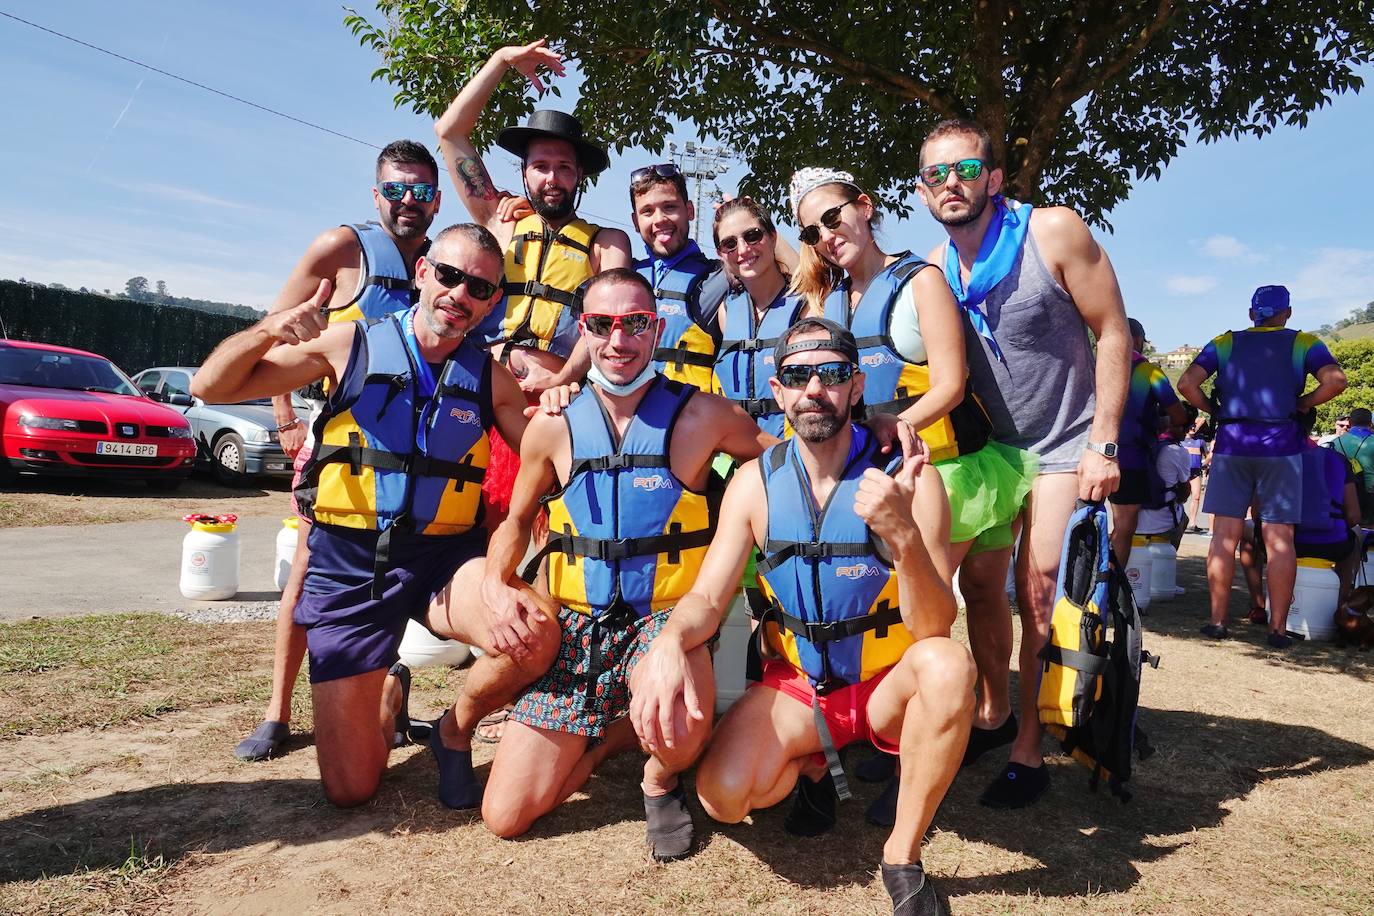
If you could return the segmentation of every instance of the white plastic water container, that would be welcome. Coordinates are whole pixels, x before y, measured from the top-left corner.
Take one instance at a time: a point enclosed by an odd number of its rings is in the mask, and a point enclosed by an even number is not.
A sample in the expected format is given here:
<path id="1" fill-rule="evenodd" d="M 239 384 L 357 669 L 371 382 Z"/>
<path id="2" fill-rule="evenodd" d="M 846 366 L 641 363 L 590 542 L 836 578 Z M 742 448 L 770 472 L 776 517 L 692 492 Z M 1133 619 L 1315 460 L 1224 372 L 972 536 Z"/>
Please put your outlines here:
<path id="1" fill-rule="evenodd" d="M 240 557 L 240 547 L 236 527 L 236 515 L 190 515 L 183 518 L 193 526 L 183 540 L 181 570 L 179 587 L 182 595 L 188 599 L 207 600 L 221 600 L 233 597 L 238 591 Z"/>
<path id="2" fill-rule="evenodd" d="M 412 619 L 407 621 L 407 626 L 399 648 L 400 660 L 411 668 L 431 666 L 456 666 L 464 664 L 472 653 L 469 646 L 455 640 L 444 639 L 436 636 L 420 623 Z"/>
<path id="3" fill-rule="evenodd" d="M 1151 600 L 1151 587 L 1153 571 L 1153 559 L 1145 537 L 1138 535 L 1132 538 L 1132 548 L 1126 565 L 1125 574 L 1132 590 L 1137 608 L 1142 611 L 1148 608 Z"/>
<path id="4" fill-rule="evenodd" d="M 1288 632 L 1313 641 L 1330 641 L 1335 639 L 1335 625 L 1334 618 L 1339 596 L 1339 578 L 1331 561 L 1300 557 L 1297 561 L 1297 573 L 1293 597 L 1286 626 Z"/>
<path id="5" fill-rule="evenodd" d="M 295 515 L 283 520 L 283 526 L 276 536 L 275 547 L 274 579 L 277 590 L 283 590 L 289 578 L 297 545 L 299 520 Z"/>
<path id="6" fill-rule="evenodd" d="M 732 603 L 721 629 L 719 642 L 713 660 L 716 689 L 715 711 L 723 714 L 745 691 L 747 684 L 745 673 L 748 643 L 752 634 L 751 619 L 745 599 L 739 594 Z"/>
<path id="7" fill-rule="evenodd" d="M 1146 536 L 1152 567 L 1150 581 L 1150 599 L 1171 599 L 1182 592 L 1177 587 L 1177 553 L 1172 543 L 1164 535 L 1154 536 Z"/>

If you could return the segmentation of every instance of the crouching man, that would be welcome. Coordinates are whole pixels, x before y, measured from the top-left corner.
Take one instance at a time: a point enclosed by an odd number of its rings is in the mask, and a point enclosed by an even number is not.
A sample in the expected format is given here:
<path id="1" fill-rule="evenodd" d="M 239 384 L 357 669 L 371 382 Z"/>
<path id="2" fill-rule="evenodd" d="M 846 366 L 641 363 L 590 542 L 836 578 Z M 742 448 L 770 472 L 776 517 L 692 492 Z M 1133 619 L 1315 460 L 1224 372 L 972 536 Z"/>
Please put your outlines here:
<path id="1" fill-rule="evenodd" d="M 692 584 L 711 538 L 718 494 L 707 493 L 711 460 L 718 451 L 748 461 L 775 441 L 733 402 L 665 378 L 655 370 L 653 355 L 663 327 L 652 286 L 638 273 L 620 267 L 600 273 L 585 285 L 580 335 L 591 358 L 590 383 L 560 416 L 537 414 L 524 437 L 510 513 L 493 535 L 482 589 L 486 604 L 497 610 L 493 634 L 499 650 L 523 639 L 523 620 L 538 611 L 531 595 L 507 584 L 529 544 L 532 523 L 543 498 L 556 483 L 558 490 L 546 500 L 549 512 L 548 591 L 561 610 L 563 637 L 556 663 L 518 702 L 508 720 L 492 767 L 482 811 L 487 828 L 504 837 L 518 836 L 580 788 L 600 762 L 615 753 L 639 746 L 625 716 L 629 706 L 628 680 L 671 609 Z M 656 860 L 680 859 L 691 851 L 692 825 L 678 774 L 695 761 L 710 734 L 709 719 L 688 723 L 676 745 L 656 744 L 644 768 L 643 789 L 649 845 Z M 711 703 L 712 668 L 708 650 L 700 644 L 683 660 Z"/>
<path id="2" fill-rule="evenodd" d="M 738 471 L 726 492 L 717 531 L 692 591 L 681 600 L 632 678 L 631 722 L 648 748 L 674 748 L 710 717 L 711 684 L 690 660 L 716 631 L 754 546 L 763 551 L 758 578 L 773 607 L 762 626 L 766 659 L 762 676 L 724 716 L 698 768 L 697 792 L 705 810 L 720 822 L 737 823 L 755 809 L 777 805 L 795 786 L 818 801 L 830 797 L 829 779 L 846 795 L 837 749 L 864 738 L 902 759 L 895 828 L 885 844 L 881 872 L 896 913 L 936 913 L 941 905 L 920 864 L 922 837 L 959 767 L 972 723 L 974 668 L 970 653 L 948 635 L 957 609 L 947 581 L 949 510 L 941 480 L 919 454 L 903 459 L 892 477 L 870 433 L 851 422 L 851 411 L 864 392 L 855 339 L 846 329 L 822 319 L 802 319 L 784 334 L 776 347 L 773 390 L 796 434 Z M 834 820 L 823 801 L 814 818 Z"/>

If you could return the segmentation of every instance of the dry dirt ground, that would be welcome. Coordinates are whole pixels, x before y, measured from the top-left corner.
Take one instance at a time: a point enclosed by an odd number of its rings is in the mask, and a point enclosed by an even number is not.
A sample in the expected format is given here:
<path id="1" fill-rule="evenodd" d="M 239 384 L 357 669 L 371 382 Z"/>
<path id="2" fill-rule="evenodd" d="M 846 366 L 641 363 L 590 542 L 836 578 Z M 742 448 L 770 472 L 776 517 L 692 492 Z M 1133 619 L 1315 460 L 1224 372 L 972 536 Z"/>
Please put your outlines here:
<path id="1" fill-rule="evenodd" d="M 229 512 L 277 517 L 290 514 L 288 480 L 262 478 L 239 487 L 225 487 L 198 472 L 173 493 L 151 491 L 143 482 L 22 477 L 16 484 L 0 490 L 0 528 L 34 526 L 96 524 L 180 517 L 193 512 L 216 514 Z"/>
<path id="2" fill-rule="evenodd" d="M 447 811 L 434 798 L 434 768 L 426 748 L 398 750 L 377 799 L 359 810 L 335 811 L 319 793 L 303 688 L 288 756 L 254 766 L 235 763 L 228 750 L 257 721 L 268 675 L 269 624 L 208 627 L 150 616 L 16 623 L 0 641 L 0 912 L 326 912 L 659 913 L 864 914 L 884 912 L 888 900 L 875 873 L 884 835 L 861 818 L 877 787 L 861 786 L 830 836 L 795 840 L 781 830 L 785 805 L 729 827 L 710 824 L 697 809 L 699 850 L 692 859 L 664 866 L 652 863 L 645 851 L 636 759 L 620 758 L 521 842 L 494 839 L 470 814 Z M 1000 764 L 995 753 L 960 775 L 935 820 L 924 862 L 957 913 L 1374 913 L 1370 833 L 1374 818 L 1374 672 L 1370 654 L 1303 644 L 1284 655 L 1263 648 L 1262 634 L 1239 623 L 1232 641 L 1213 644 L 1195 632 L 1203 616 L 1200 558 L 1179 564 L 1189 595 L 1150 608 L 1147 645 L 1164 663 L 1146 674 L 1141 718 L 1159 752 L 1136 768 L 1130 805 L 1087 789 L 1085 770 L 1063 757 L 1051 758 L 1052 789 L 1029 811 L 994 813 L 975 801 Z M 461 673 L 419 671 L 411 708 L 418 715 L 435 715 L 463 677 Z M 483 774 L 492 752 L 483 748 L 477 760 Z"/>

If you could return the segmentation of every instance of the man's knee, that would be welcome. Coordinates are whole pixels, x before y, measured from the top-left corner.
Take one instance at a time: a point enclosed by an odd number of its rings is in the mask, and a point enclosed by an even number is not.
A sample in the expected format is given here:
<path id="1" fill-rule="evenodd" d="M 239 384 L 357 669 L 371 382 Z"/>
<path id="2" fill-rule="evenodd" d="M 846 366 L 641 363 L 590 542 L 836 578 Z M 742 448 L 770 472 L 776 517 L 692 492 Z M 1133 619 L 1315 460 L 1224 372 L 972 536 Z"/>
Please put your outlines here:
<path id="1" fill-rule="evenodd" d="M 526 833 L 532 827 L 535 820 L 547 812 L 535 806 L 530 799 L 493 791 L 490 785 L 484 795 L 481 813 L 484 826 L 493 834 L 503 839 L 514 839 Z"/>
<path id="2" fill-rule="evenodd" d="M 332 771 L 322 770 L 321 774 L 324 792 L 330 803 L 340 808 L 349 808 L 361 806 L 371 800 L 375 795 L 380 782 L 381 772 L 372 773 L 360 768 L 343 769 L 337 768 Z"/>
<path id="3" fill-rule="evenodd" d="M 739 823 L 750 813 L 749 796 L 753 786 L 752 775 L 745 767 L 733 766 L 721 754 L 708 753 L 697 769 L 696 786 L 699 801 L 707 814 L 715 821 L 728 824 Z"/>
<path id="4" fill-rule="evenodd" d="M 915 672 L 924 706 L 936 708 L 947 707 L 953 712 L 973 705 L 976 668 L 972 655 L 962 644 L 946 638 L 926 638 L 909 649 L 905 660 Z"/>

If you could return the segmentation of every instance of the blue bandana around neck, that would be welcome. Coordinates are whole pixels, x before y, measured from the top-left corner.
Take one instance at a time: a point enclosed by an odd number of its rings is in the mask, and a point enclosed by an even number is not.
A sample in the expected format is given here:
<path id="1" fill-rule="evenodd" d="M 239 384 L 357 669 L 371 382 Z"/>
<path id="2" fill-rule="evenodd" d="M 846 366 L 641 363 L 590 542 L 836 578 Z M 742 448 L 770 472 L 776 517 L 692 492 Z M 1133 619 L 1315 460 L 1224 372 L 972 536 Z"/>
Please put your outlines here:
<path id="1" fill-rule="evenodd" d="M 654 254 L 652 248 L 648 249 L 652 278 L 652 284 L 656 292 L 666 275 L 683 260 L 693 254 L 702 254 L 696 240 L 689 238 L 684 247 L 675 254 L 667 258 L 661 258 Z"/>
<path id="2" fill-rule="evenodd" d="M 959 254 L 952 241 L 947 245 L 944 267 L 945 276 L 958 302 L 968 316 L 973 327 L 999 361 L 1007 362 L 994 337 L 985 312 L 979 307 L 993 288 L 1010 273 L 1024 243 L 1033 206 L 997 195 L 994 199 L 995 212 L 986 229 L 970 274 L 968 288 L 964 287 L 960 271 Z"/>

